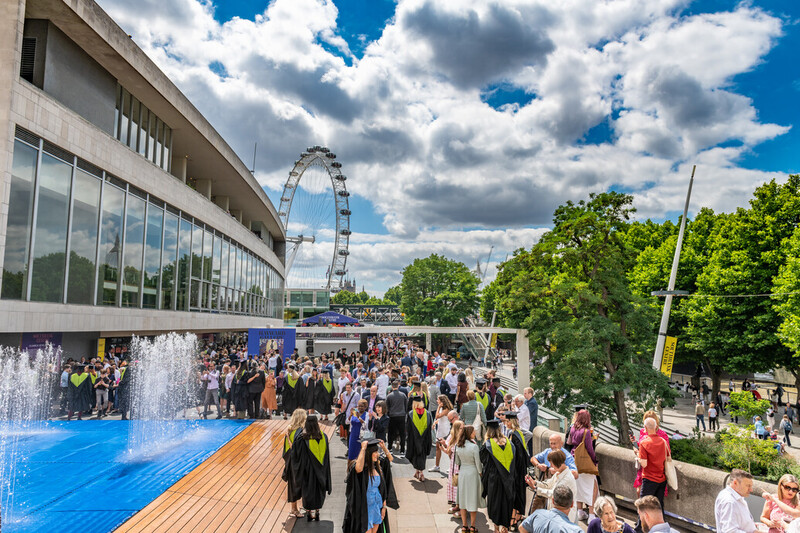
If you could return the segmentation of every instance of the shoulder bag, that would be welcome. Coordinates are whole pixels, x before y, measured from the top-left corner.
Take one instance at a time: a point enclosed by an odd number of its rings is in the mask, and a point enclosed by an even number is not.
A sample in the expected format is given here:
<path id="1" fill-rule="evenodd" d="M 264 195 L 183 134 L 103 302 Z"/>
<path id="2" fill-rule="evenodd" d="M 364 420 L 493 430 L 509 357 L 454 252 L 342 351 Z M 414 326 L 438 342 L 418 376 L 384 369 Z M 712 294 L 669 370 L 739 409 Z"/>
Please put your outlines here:
<path id="1" fill-rule="evenodd" d="M 599 470 L 592 460 L 588 453 L 585 446 L 586 433 L 585 431 L 584 437 L 578 445 L 574 447 L 573 454 L 578 472 L 580 474 L 584 474 L 599 475 Z"/>
<path id="2" fill-rule="evenodd" d="M 676 468 L 672 459 L 671 454 L 668 453 L 665 460 L 664 467 L 665 474 L 669 488 L 676 491 L 678 490 L 678 484 L 677 473 Z M 665 448 L 667 445 L 665 441 Z"/>

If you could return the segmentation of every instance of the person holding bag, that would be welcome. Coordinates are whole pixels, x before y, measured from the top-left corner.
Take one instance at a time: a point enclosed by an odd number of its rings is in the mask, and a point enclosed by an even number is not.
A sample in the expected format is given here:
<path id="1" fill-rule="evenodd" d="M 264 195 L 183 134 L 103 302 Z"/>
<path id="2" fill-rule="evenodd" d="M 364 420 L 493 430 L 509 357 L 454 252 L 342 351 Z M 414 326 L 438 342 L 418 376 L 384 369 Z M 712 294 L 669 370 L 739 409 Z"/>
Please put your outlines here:
<path id="1" fill-rule="evenodd" d="M 662 509 L 664 508 L 664 498 L 667 485 L 667 475 L 665 470 L 667 461 L 671 460 L 669 447 L 663 438 L 657 434 L 658 425 L 654 419 L 648 418 L 643 422 L 648 436 L 639 443 L 639 460 L 642 470 L 642 481 L 640 497 L 653 496 L 657 498 Z M 640 521 L 634 529 L 638 532 L 643 531 Z"/>
<path id="2" fill-rule="evenodd" d="M 597 466 L 598 462 L 595 453 L 592 435 L 591 418 L 590 414 L 586 409 L 582 409 L 574 415 L 573 422 L 566 443 L 572 446 L 572 452 L 579 474 L 576 483 L 575 501 L 578 506 L 578 519 L 588 521 L 594 518 L 593 506 L 597 493 L 597 486 L 596 477 L 599 473 Z M 587 507 L 589 511 L 584 510 L 583 506 Z"/>

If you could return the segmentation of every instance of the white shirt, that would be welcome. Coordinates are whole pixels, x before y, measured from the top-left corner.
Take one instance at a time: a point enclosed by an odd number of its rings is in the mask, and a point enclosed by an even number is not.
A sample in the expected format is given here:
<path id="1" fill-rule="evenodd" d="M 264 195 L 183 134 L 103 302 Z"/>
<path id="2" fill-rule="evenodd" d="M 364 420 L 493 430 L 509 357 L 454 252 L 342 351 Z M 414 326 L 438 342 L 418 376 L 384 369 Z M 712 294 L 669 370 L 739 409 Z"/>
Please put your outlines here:
<path id="1" fill-rule="evenodd" d="M 449 372 L 448 373 L 445 378 L 450 387 L 450 394 L 456 394 L 458 382 L 458 374 L 454 374 Z"/>
<path id="2" fill-rule="evenodd" d="M 346 384 L 351 382 L 351 380 L 346 377 L 345 373 L 338 379 L 337 386 L 338 384 L 338 388 L 337 390 L 344 392 Z"/>
<path id="3" fill-rule="evenodd" d="M 518 421 L 521 428 L 523 428 L 527 430 L 530 426 L 530 414 L 529 409 L 524 404 L 516 408 Z"/>
<path id="4" fill-rule="evenodd" d="M 377 387 L 377 395 L 379 399 L 384 400 L 386 399 L 387 389 L 389 385 L 389 376 L 385 374 L 381 374 L 375 379 L 375 384 Z"/>
<path id="5" fill-rule="evenodd" d="M 727 487 L 718 494 L 715 503 L 715 508 L 716 530 L 720 533 L 752 533 L 756 528 L 753 517 L 744 498 L 731 487 Z"/>

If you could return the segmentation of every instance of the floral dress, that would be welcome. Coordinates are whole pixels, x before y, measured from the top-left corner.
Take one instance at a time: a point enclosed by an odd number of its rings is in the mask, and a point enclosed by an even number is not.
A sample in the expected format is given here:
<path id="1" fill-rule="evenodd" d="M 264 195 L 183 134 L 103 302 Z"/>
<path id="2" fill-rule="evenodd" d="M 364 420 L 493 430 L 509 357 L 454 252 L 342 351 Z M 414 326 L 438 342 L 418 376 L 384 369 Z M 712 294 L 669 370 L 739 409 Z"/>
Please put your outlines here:
<path id="1" fill-rule="evenodd" d="M 450 460 L 450 464 L 448 473 L 447 490 L 447 499 L 450 504 L 454 504 L 457 500 L 457 487 L 453 486 L 454 476 L 459 473 L 459 468 L 456 463 L 455 454 L 455 446 L 453 446 L 448 455 Z"/>

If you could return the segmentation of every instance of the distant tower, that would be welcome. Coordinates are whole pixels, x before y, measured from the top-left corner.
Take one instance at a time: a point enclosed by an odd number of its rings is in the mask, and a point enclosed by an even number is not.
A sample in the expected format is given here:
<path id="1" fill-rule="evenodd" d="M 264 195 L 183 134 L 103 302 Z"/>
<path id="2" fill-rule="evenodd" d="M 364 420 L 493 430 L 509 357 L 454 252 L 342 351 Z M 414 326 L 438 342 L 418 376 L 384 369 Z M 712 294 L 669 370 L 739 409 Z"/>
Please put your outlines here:
<path id="1" fill-rule="evenodd" d="M 342 289 L 343 291 L 347 291 L 353 293 L 357 292 L 356 291 L 356 286 L 355 279 L 351 280 L 345 280 L 343 284 Z"/>

